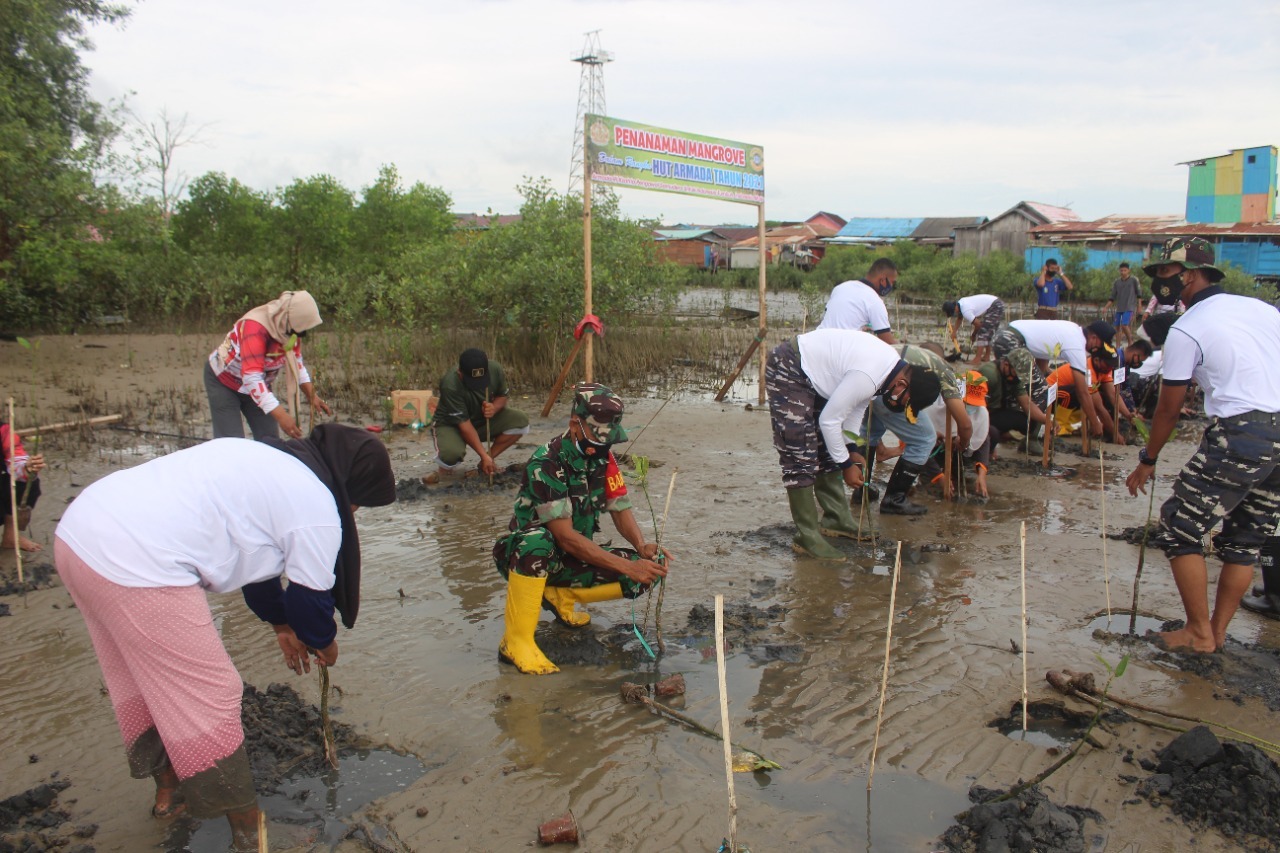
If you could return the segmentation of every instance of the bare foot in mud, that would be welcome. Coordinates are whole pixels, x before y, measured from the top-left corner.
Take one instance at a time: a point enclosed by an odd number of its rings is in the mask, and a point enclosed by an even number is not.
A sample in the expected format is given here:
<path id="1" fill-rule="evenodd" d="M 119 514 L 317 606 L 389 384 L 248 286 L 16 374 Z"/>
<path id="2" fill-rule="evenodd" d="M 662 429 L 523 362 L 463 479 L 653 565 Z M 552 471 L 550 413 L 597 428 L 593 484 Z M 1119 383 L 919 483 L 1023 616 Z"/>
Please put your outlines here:
<path id="1" fill-rule="evenodd" d="M 1172 652 L 1206 654 L 1218 651 L 1220 647 L 1211 636 L 1207 638 L 1194 633 L 1187 628 L 1183 628 L 1175 631 L 1161 632 L 1148 631 L 1144 637 L 1161 649 Z"/>
<path id="2" fill-rule="evenodd" d="M 43 545 L 24 536 L 19 536 L 19 545 L 22 551 L 31 553 L 38 552 L 43 550 Z M 0 544 L 0 551 L 9 550 L 13 549 L 13 541 L 11 537 L 5 537 Z"/>

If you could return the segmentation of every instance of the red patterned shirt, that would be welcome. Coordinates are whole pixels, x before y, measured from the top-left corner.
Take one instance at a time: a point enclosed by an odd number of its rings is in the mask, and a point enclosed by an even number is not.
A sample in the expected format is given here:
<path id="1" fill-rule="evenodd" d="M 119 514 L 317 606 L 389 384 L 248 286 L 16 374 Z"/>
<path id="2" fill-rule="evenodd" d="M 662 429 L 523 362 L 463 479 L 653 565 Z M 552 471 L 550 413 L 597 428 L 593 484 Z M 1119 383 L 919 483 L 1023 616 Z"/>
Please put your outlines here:
<path id="1" fill-rule="evenodd" d="M 218 348 L 210 355 L 209 362 L 214 373 L 223 385 L 248 396 L 267 414 L 279 406 L 279 401 L 272 392 L 271 387 L 278 373 L 285 367 L 287 354 L 284 344 L 273 339 L 262 325 L 252 320 L 243 320 L 236 324 Z M 292 351 L 299 369 L 299 384 L 309 383 L 311 379 L 302 359 L 299 342 L 295 341 Z"/>

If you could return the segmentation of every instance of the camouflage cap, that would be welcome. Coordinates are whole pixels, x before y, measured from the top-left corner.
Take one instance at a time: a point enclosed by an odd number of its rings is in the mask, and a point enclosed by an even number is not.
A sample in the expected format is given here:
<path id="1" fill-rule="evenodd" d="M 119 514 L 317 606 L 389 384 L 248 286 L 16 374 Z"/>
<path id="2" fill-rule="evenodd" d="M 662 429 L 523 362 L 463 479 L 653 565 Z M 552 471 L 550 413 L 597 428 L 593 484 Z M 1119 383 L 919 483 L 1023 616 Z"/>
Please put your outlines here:
<path id="1" fill-rule="evenodd" d="M 1212 245 L 1205 239 L 1194 237 L 1176 237 L 1167 241 L 1158 254 L 1152 256 L 1149 263 L 1142 267 L 1148 275 L 1155 276 L 1157 267 L 1166 264 L 1180 264 L 1186 269 L 1207 271 L 1207 276 L 1213 281 L 1221 280 L 1225 275 L 1215 265 L 1215 254 Z"/>
<path id="2" fill-rule="evenodd" d="M 1007 359 L 1013 371 L 1023 383 L 1029 383 L 1035 371 L 1035 359 L 1026 347 L 1019 347 L 1011 350 L 1002 357 Z"/>
<path id="3" fill-rule="evenodd" d="M 604 441 L 617 444 L 628 440 L 628 431 L 621 426 L 624 404 L 621 398 L 606 386 L 596 383 L 581 383 L 575 386 L 573 403 L 571 413 L 581 419 L 589 418 Z M 605 430 L 597 429 L 604 426 Z"/>

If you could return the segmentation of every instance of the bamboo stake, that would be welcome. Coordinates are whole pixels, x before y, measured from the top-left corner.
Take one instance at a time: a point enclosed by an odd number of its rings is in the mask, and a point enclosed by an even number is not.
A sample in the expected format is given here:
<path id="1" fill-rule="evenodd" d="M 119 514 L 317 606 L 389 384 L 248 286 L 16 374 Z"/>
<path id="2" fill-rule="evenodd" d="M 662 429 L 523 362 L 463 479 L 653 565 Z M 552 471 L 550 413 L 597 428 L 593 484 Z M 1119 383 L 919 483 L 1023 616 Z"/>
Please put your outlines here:
<path id="1" fill-rule="evenodd" d="M 737 379 L 746 365 L 751 359 L 756 350 L 764 340 L 764 331 L 759 331 L 733 371 L 729 375 L 715 397 L 715 402 L 722 402 L 733 384 Z"/>
<path id="2" fill-rule="evenodd" d="M 676 479 L 678 468 L 672 471 L 666 498 L 660 527 L 656 534 L 656 543 L 659 549 L 658 556 L 661 560 L 662 552 L 662 542 L 665 537 L 665 528 L 667 521 Z M 662 638 L 661 615 L 667 581 L 665 577 L 659 580 L 659 588 L 655 616 L 655 631 L 659 654 L 665 653 L 665 644 Z"/>
<path id="3" fill-rule="evenodd" d="M 486 427 L 485 442 L 486 448 L 491 449 L 491 418 L 486 416 L 485 421 Z M 490 401 L 490 390 L 486 386 L 485 393 L 485 406 L 489 405 Z M 493 485 L 493 472 L 489 472 L 488 477 L 488 484 L 491 489 Z"/>
<path id="4" fill-rule="evenodd" d="M 24 436 L 30 437 L 50 433 L 63 432 L 82 427 L 94 427 L 116 423 L 123 420 L 123 414 L 112 414 L 75 421 L 54 423 L 23 431 Z"/>
<path id="5" fill-rule="evenodd" d="M 1149 482 L 1150 491 L 1148 513 L 1141 543 L 1137 567 L 1134 580 L 1129 631 L 1131 635 L 1136 633 L 1136 620 L 1138 613 L 1138 600 L 1140 581 L 1144 566 L 1146 549 L 1153 511 L 1155 491 L 1154 471 L 1153 478 Z"/>
<path id="6" fill-rule="evenodd" d="M 724 636 L 723 595 L 716 594 L 715 599 L 715 642 L 722 731 L 723 737 L 725 769 L 728 792 L 729 832 L 730 851 L 736 851 L 736 816 L 737 808 L 733 775 L 733 766 L 724 654 Z"/>
<path id="7" fill-rule="evenodd" d="M 1111 605 L 1109 579 L 1109 568 L 1107 554 L 1106 492 L 1105 467 L 1105 454 L 1101 443 L 1099 447 L 1100 471 L 1101 516 L 1102 558 L 1104 573 L 1104 583 L 1107 620 L 1107 627 L 1110 631 L 1111 611 Z"/>
<path id="8" fill-rule="evenodd" d="M 267 828 L 265 812 L 259 809 L 258 816 L 258 853 L 269 853 L 269 844 L 267 834 Z"/>
<path id="9" fill-rule="evenodd" d="M 944 467 L 944 490 L 943 494 L 944 500 L 951 500 L 954 495 L 952 484 L 953 469 L 952 460 L 952 448 L 953 418 L 949 409 L 945 412 Z"/>
<path id="10" fill-rule="evenodd" d="M 583 230 L 584 244 L 584 316 L 592 315 L 593 310 L 592 220 L 592 166 L 590 156 L 590 146 L 584 144 Z M 585 381 L 589 383 L 593 382 L 594 361 L 593 344 L 589 331 L 584 330 L 585 345 L 584 356 L 584 369 Z M 589 138 L 584 118 L 584 140 Z"/>
<path id="11" fill-rule="evenodd" d="M 1022 520 L 1020 532 L 1021 576 L 1021 637 L 1022 681 L 1023 729 L 1024 739 L 1028 726 L 1027 646 L 1026 572 L 1026 522 Z"/>
<path id="12" fill-rule="evenodd" d="M 1044 429 L 1044 433 L 1042 463 L 1042 467 L 1047 470 L 1051 467 L 1051 461 L 1050 457 L 1052 446 L 1052 438 L 1057 429 L 1053 427 L 1054 421 L 1053 415 L 1054 403 L 1050 402 L 1046 410 L 1046 423 Z"/>
<path id="13" fill-rule="evenodd" d="M 16 474 L 13 468 L 16 444 L 16 433 L 14 421 L 13 397 L 8 397 L 8 408 L 9 444 L 8 449 L 9 471 L 10 507 L 14 538 L 14 551 L 17 564 L 17 573 L 20 586 L 25 584 L 21 549 L 21 537 L 18 525 L 16 491 Z"/>
<path id="14" fill-rule="evenodd" d="M 902 541 L 898 540 L 893 574 L 885 643 L 885 654 L 873 747 L 868 772 L 867 791 L 871 791 L 886 694 L 889 666 L 893 623 L 896 604 L 896 589 L 900 573 L 901 563 Z"/>

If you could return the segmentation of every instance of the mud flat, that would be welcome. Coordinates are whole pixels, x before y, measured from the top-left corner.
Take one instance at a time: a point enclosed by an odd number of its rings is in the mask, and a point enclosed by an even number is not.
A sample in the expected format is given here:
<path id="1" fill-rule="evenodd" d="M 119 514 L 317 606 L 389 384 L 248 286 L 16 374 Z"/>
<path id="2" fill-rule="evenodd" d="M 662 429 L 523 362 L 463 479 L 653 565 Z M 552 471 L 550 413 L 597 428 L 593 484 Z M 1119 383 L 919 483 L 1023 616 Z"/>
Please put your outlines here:
<path id="1" fill-rule="evenodd" d="M 727 829 L 721 744 L 621 699 L 619 685 L 683 675 L 682 713 L 718 729 L 719 705 L 709 613 L 715 594 L 724 594 L 730 623 L 726 652 L 729 709 L 734 736 L 783 768 L 737 775 L 739 841 L 756 850 L 930 850 L 973 802 L 973 786 L 1006 790 L 1055 762 L 1080 726 L 1074 722 L 1056 743 L 1032 743 L 988 726 L 1020 700 L 1022 659 L 1009 642 L 1021 645 L 1019 523 L 1027 521 L 1027 658 L 1030 698 L 1088 716 L 1092 706 L 1055 694 L 1042 673 L 1062 666 L 1106 675 L 1095 657 L 1131 660 L 1110 693 L 1263 736 L 1280 730 L 1272 698 L 1280 625 L 1244 611 L 1234 619 L 1224 653 L 1193 658 L 1169 654 L 1109 623 L 1116 636 L 1100 636 L 1092 623 L 1106 608 L 1129 609 L 1138 545 L 1101 538 L 1099 463 L 1059 447 L 1054 464 L 1078 471 L 1072 479 L 1037 476 L 1033 465 L 995 464 L 987 505 L 947 504 L 922 493 L 926 517 L 881 519 L 883 538 L 875 545 L 835 541 L 849 562 L 829 565 L 795 556 L 766 411 L 754 408 L 754 389 L 741 385 L 722 406 L 692 394 L 669 403 L 627 451 L 654 459 L 649 488 L 661 505 L 670 471 L 680 470 L 663 543 L 676 555 L 663 609 L 664 656 L 652 660 L 634 634 L 638 627 L 652 647 L 656 635 L 648 598 L 592 605 L 592 626 L 572 633 L 545 618 L 538 639 L 563 671 L 548 677 L 523 676 L 497 661 L 506 589 L 491 560 L 492 543 L 507 526 L 518 477 L 474 478 L 438 491 L 412 485 L 432 468 L 430 435 L 401 429 L 384 432 L 406 500 L 358 515 L 366 561 L 360 623 L 339 635 L 342 657 L 332 670 L 335 722 L 349 727 L 349 764 L 321 773 L 306 750 L 319 743 L 306 710 L 320 704 L 316 678 L 284 670 L 273 635 L 233 596 L 210 596 L 214 617 L 243 680 L 270 699 L 276 682 L 298 694 L 250 729 L 297 717 L 298 731 L 256 771 L 269 814 L 314 828 L 318 848 L 346 853 L 371 849 L 483 851 L 525 849 L 543 822 L 572 809 L 586 849 L 716 850 Z M 82 620 L 54 575 L 38 588 L 0 593 L 11 615 L 0 619 L 0 713 L 11 748 L 0 756 L 0 800 L 60 780 L 70 782 L 50 806 L 67 814 L 63 838 L 101 850 L 172 850 L 170 827 L 150 818 L 152 785 L 129 779 L 111 709 Z M 216 341 L 134 336 L 132 367 L 119 337 L 84 358 L 82 340 L 45 339 L 34 378 L 23 359 L 0 362 L 11 387 L 39 384 L 30 406 L 63 421 L 89 383 L 100 402 L 132 401 L 132 430 L 50 436 L 42 448 L 50 460 L 32 534 L 48 548 L 61 508 L 91 481 L 208 435 L 199 382 L 199 362 Z M 1174 735 L 1123 717 L 1105 719 L 1082 752 L 1040 786 L 1043 797 L 1081 823 L 1087 849 L 1228 851 L 1246 843 L 1223 827 L 1185 823 L 1163 792 L 1157 808 L 1135 790 Z M 1137 450 L 1107 446 L 1108 531 L 1142 527 L 1148 504 L 1123 489 Z M 1183 614 L 1164 556 L 1148 552 L 1137 610 L 1164 623 Z M 873 792 L 866 785 L 888 618 L 894 638 Z M 565 428 L 567 401 L 540 419 L 507 464 Z M 628 426 L 641 426 L 663 406 L 662 399 L 628 397 Z M 1161 453 L 1171 473 L 1193 452 L 1194 430 Z M 536 414 L 543 390 L 515 386 L 515 405 Z M 904 541 L 904 567 L 889 614 L 894 544 Z M 405 783 L 352 807 L 348 795 L 374 793 L 373 776 Z M 378 412 L 338 408 L 344 423 L 377 424 Z M 655 525 L 638 486 L 630 482 L 641 522 L 651 538 Z M 361 760 L 366 744 L 418 762 L 403 769 L 383 753 Z M 0 554 L 0 583 L 15 580 L 13 553 Z M 606 520 L 597 541 L 621 541 Z M 1161 473 L 1156 500 L 1169 495 L 1169 474 Z M 70 827 L 94 826 L 93 837 L 76 839 Z"/>

